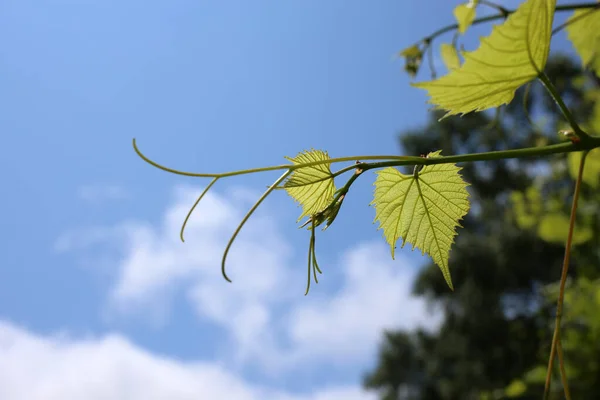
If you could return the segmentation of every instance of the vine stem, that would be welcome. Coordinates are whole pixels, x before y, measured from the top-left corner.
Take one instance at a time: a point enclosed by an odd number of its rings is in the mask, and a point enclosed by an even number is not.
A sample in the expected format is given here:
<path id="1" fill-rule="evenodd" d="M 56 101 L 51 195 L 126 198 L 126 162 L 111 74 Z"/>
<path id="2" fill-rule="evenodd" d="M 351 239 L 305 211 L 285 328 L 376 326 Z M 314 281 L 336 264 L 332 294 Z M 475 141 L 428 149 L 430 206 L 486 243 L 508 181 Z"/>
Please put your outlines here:
<path id="1" fill-rule="evenodd" d="M 479 4 L 485 5 L 498 11 L 506 17 L 507 16 L 511 13 L 511 11 L 500 5 L 492 2 L 484 0 L 479 0 Z"/>
<path id="2" fill-rule="evenodd" d="M 166 167 L 151 160 L 138 149 L 135 139 L 133 139 L 133 147 L 137 154 L 146 162 L 157 168 L 170 173 L 191 177 L 210 178 L 221 178 L 261 172 L 280 170 L 294 170 L 318 165 L 361 160 L 382 160 L 382 162 L 374 163 L 361 163 L 359 168 L 368 169 L 391 166 L 426 165 L 482 161 L 528 157 L 533 157 L 577 151 L 591 150 L 600 146 L 600 137 L 589 136 L 588 139 L 579 143 L 565 142 L 546 146 L 468 154 L 430 158 L 426 158 L 415 156 L 371 155 L 363 155 L 343 157 L 314 161 L 306 163 L 278 165 L 274 166 L 241 170 L 222 173 L 196 173 L 178 170 Z"/>
<path id="3" fill-rule="evenodd" d="M 185 218 L 181 228 L 180 231 L 180 238 L 182 242 L 185 242 L 184 236 L 184 232 L 188 222 L 193 212 L 200 202 L 205 195 L 210 189 L 217 181 L 219 178 L 216 177 L 212 179 L 212 180 L 205 188 L 201 194 L 198 197 L 193 205 L 188 212 Z"/>
<path id="4" fill-rule="evenodd" d="M 233 171 L 222 173 L 197 173 L 182 171 L 164 166 L 152 160 L 143 154 L 139 149 L 135 137 L 133 140 L 133 147 L 138 156 L 151 165 L 166 172 L 190 177 L 211 178 L 222 178 L 247 174 L 279 170 L 288 170 L 293 171 L 297 169 L 319 165 L 332 163 L 354 161 L 358 159 L 371 160 L 392 160 L 405 161 L 407 165 L 411 165 L 411 161 L 418 161 L 420 157 L 390 155 L 364 155 L 344 157 L 297 164 L 287 164 Z M 598 145 L 600 148 L 600 139 Z"/>
<path id="5" fill-rule="evenodd" d="M 557 342 L 557 351 L 559 363 L 561 379 L 565 396 L 565 400 L 571 400 L 571 396 L 568 381 L 564 364 L 564 358 L 561 340 L 563 339 L 559 334 L 559 338 Z"/>
<path id="6" fill-rule="evenodd" d="M 225 266 L 228 253 L 232 245 L 243 226 L 254 212 L 269 194 L 290 174 L 293 172 L 289 169 L 281 175 L 263 194 L 257 201 L 243 218 L 236 229 L 228 242 L 222 257 L 221 267 L 221 271 L 223 276 L 228 282 L 232 282 L 228 276 L 226 272 Z"/>
<path id="7" fill-rule="evenodd" d="M 579 196 L 587 151 L 582 154 L 577 178 L 575 186 L 570 217 L 569 228 L 566 244 L 558 296 L 554 330 L 549 359 L 544 390 L 544 400 L 548 400 L 550 391 L 551 382 L 551 378 L 557 347 L 559 347 L 560 335 L 560 330 L 562 314 L 565 288 L 569 266 L 573 234 L 575 225 L 576 213 Z M 566 383 L 566 376 L 564 373 L 564 365 L 561 360 L 561 377 Z M 565 388 L 565 393 L 568 393 L 568 384 Z"/>
<path id="8" fill-rule="evenodd" d="M 554 8 L 556 12 L 569 11 L 580 9 L 591 9 L 600 7 L 598 2 L 589 2 L 587 3 L 581 3 L 565 5 L 558 5 Z M 470 25 L 476 25 L 492 21 L 506 18 L 506 16 L 515 12 L 517 10 L 505 10 L 501 12 L 493 15 L 475 19 Z M 437 37 L 447 32 L 453 31 L 459 28 L 459 24 L 451 24 L 437 30 L 420 41 L 415 43 L 414 46 L 427 41 L 431 41 Z"/>
<path id="9" fill-rule="evenodd" d="M 588 16 L 592 13 L 597 11 L 600 7 L 600 3 L 596 3 L 596 7 L 595 8 L 591 8 L 588 12 L 577 16 L 578 17 L 571 18 L 562 24 L 553 29 L 552 34 L 553 35 L 559 32 L 566 27 L 571 24 Z"/>
<path id="10" fill-rule="evenodd" d="M 555 87 L 552 83 L 549 78 L 544 72 L 540 72 L 538 78 L 554 100 L 559 107 L 563 115 L 567 120 L 572 128 L 575 134 L 582 140 L 587 140 L 591 137 L 581 129 L 577 123 L 574 117 L 563 100 Z"/>

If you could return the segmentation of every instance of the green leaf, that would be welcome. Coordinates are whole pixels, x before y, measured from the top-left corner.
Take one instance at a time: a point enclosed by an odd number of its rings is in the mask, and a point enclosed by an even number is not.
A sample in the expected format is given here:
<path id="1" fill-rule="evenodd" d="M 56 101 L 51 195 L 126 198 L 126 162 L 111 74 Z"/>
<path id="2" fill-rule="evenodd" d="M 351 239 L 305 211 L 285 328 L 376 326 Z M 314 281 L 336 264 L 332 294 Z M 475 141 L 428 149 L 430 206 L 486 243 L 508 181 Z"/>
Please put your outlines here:
<path id="1" fill-rule="evenodd" d="M 449 71 L 455 69 L 459 68 L 461 63 L 456 48 L 451 44 L 445 43 L 440 45 L 440 50 L 442 59 L 445 65 Z"/>
<path id="2" fill-rule="evenodd" d="M 464 34 L 475 18 L 476 14 L 476 7 L 479 0 L 473 0 L 468 3 L 459 5 L 454 9 L 453 13 L 457 21 L 458 25 L 458 29 L 461 34 Z"/>
<path id="3" fill-rule="evenodd" d="M 283 185 L 288 194 L 302 206 L 303 211 L 298 220 L 298 221 L 307 216 L 312 216 L 325 208 L 333 201 L 334 193 L 336 190 L 332 174 L 330 168 L 330 163 L 325 163 L 312 166 L 298 168 L 293 172 Z M 330 160 L 328 153 L 320 150 L 310 150 L 312 151 L 301 152 L 295 158 L 285 157 L 296 165 L 319 161 Z"/>
<path id="4" fill-rule="evenodd" d="M 583 182 L 594 188 L 598 188 L 600 181 L 600 149 L 594 149 L 588 153 L 585 162 L 583 174 L 582 178 Z M 582 152 L 572 152 L 568 154 L 568 164 L 570 175 L 575 179 L 577 179 Z"/>
<path id="5" fill-rule="evenodd" d="M 588 10 L 576 10 L 568 20 L 569 24 L 566 29 L 568 36 L 577 52 L 581 58 L 584 66 L 589 67 L 595 71 L 596 75 L 600 76 L 600 53 L 598 53 L 600 46 L 600 12 L 598 9 Z"/>
<path id="6" fill-rule="evenodd" d="M 514 398 L 519 397 L 525 393 L 527 389 L 527 387 L 525 383 L 521 380 L 514 380 L 505 388 L 504 393 L 505 391 L 505 396 L 509 398 Z"/>
<path id="7" fill-rule="evenodd" d="M 501 25 L 494 27 L 490 36 L 482 38 L 480 47 L 475 51 L 462 53 L 465 60 L 463 65 L 436 80 L 417 83 L 412 83 L 413 86 L 426 89 L 431 98 L 428 102 L 436 105 L 436 108 L 447 110 L 446 116 L 474 111 L 479 111 L 507 104 L 513 99 L 516 89 L 535 78 L 544 69 L 549 52 L 552 24 L 556 0 L 527 0 Z"/>
<path id="8" fill-rule="evenodd" d="M 376 212 L 375 220 L 379 222 L 379 229 L 383 229 L 384 236 L 391 247 L 393 259 L 396 243 L 399 238 L 403 239 L 402 248 L 407 241 L 415 247 L 430 255 L 435 263 L 439 266 L 449 287 L 453 289 L 448 263 L 450 248 L 456 234 L 455 227 L 460 226 L 459 221 L 469 210 L 467 186 L 459 174 L 460 168 L 453 164 L 437 164 L 424 167 L 420 172 L 410 175 L 404 175 L 394 168 L 386 168 L 377 172 L 373 204 Z M 427 158 L 440 157 L 440 151 L 428 154 Z"/>
<path id="9" fill-rule="evenodd" d="M 416 44 L 401 51 L 399 54 L 400 57 L 404 57 L 405 61 L 405 71 L 412 77 L 416 76 L 420 67 L 423 55 L 422 51 Z"/>
<path id="10" fill-rule="evenodd" d="M 544 240 L 551 243 L 564 244 L 566 243 L 569 227 L 569 217 L 565 214 L 557 212 L 553 213 L 548 213 L 542 217 L 538 226 L 538 235 Z M 575 224 L 572 241 L 573 246 L 585 243 L 592 238 L 593 232 L 589 226 L 580 224 Z"/>
<path id="11" fill-rule="evenodd" d="M 405 57 L 420 57 L 422 56 L 422 52 L 420 48 L 416 45 L 414 45 L 402 50 L 399 54 L 400 56 Z"/>

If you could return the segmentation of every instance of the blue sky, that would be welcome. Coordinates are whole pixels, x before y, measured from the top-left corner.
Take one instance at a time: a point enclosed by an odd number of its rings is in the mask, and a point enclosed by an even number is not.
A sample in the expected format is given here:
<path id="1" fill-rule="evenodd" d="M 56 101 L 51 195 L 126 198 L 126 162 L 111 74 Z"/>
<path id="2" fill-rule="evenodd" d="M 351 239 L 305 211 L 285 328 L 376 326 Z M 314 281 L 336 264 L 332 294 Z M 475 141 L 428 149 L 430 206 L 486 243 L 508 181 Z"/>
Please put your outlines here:
<path id="1" fill-rule="evenodd" d="M 4 133 L 0 161 L 5 194 L 0 200 L 4 212 L 0 276 L 0 392 L 2 399 L 67 399 L 192 398 L 371 399 L 360 388 L 360 377 L 374 364 L 377 344 L 383 328 L 436 327 L 440 315 L 427 315 L 425 303 L 410 296 L 410 284 L 423 258 L 407 248 L 393 261 L 373 222 L 374 212 L 369 206 L 373 179 L 367 176 L 354 186 L 335 224 L 317 242 L 323 277 L 304 298 L 307 234 L 294 224 L 299 210 L 283 192 L 270 197 L 233 247 L 229 272 L 235 283 L 229 285 L 220 277 L 219 256 L 238 219 L 278 173 L 243 177 L 220 182 L 193 217 L 185 244 L 178 242 L 178 228 L 195 195 L 208 181 L 166 174 L 143 163 L 131 149 L 133 136 L 146 155 L 168 166 L 185 170 L 214 172 L 284 163 L 283 158 L 313 147 L 328 150 L 331 156 L 399 153 L 397 132 L 421 125 L 427 118 L 426 93 L 411 87 L 394 53 L 452 20 L 452 8 L 459 2 L 437 1 L 421 2 L 337 0 L 274 1 L 6 0 L 0 3 L 0 127 Z"/>

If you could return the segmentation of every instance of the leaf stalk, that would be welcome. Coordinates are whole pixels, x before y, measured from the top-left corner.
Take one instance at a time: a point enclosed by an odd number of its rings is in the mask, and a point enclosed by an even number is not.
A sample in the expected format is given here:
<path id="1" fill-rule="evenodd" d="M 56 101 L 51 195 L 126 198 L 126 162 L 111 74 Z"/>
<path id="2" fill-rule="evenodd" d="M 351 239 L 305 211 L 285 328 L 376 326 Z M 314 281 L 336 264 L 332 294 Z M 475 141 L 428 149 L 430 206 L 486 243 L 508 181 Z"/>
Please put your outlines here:
<path id="1" fill-rule="evenodd" d="M 548 400 L 550 392 L 551 382 L 551 377 L 555 358 L 560 339 L 560 330 L 564 299 L 565 288 L 568 274 L 571 250 L 573 236 L 575 224 L 577 207 L 587 152 L 583 152 L 579 167 L 578 175 L 575 186 L 570 217 L 569 228 L 565 249 L 563 264 L 560 281 L 553 337 L 551 345 L 550 353 L 544 389 L 544 400 Z M 564 364 L 561 367 L 561 377 L 564 371 Z M 568 384 L 564 389 L 568 393 Z M 562 381 L 567 381 L 565 376 Z"/>

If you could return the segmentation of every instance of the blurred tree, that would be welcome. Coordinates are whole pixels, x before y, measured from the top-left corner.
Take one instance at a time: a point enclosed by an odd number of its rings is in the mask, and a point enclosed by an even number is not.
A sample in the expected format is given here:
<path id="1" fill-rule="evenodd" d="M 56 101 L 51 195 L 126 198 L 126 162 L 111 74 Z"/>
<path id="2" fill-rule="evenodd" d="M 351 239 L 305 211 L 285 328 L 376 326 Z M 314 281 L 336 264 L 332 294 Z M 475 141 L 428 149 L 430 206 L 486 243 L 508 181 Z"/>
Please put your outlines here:
<path id="1" fill-rule="evenodd" d="M 449 290 L 437 266 L 430 264 L 421 269 L 413 290 L 443 310 L 445 319 L 437 332 L 386 332 L 376 368 L 365 377 L 365 387 L 379 391 L 383 400 L 475 400 L 512 398 L 531 399 L 540 397 L 539 379 L 540 365 L 544 376 L 551 339 L 555 302 L 548 302 L 547 285 L 560 279 L 566 229 L 560 215 L 568 216 L 573 183 L 566 156 L 539 159 L 519 159 L 467 164 L 461 172 L 470 186 L 472 209 L 465 219 L 450 255 L 450 267 L 455 287 L 454 293 Z M 408 131 L 400 136 L 404 154 L 424 154 L 441 148 L 443 154 L 473 153 L 541 145 L 560 141 L 557 131 L 564 125 L 556 105 L 539 84 L 535 83 L 531 87 L 519 90 L 512 102 L 497 114 L 475 113 L 438 120 L 443 114 L 434 112 L 428 125 L 422 129 Z M 600 318 L 590 310 L 576 315 L 587 330 L 564 334 L 565 356 L 573 358 L 570 367 L 573 398 L 588 398 L 591 393 L 600 393 L 600 333 L 598 329 Z M 580 204 L 583 230 L 576 232 L 581 238 L 572 255 L 570 274 L 573 278 L 584 277 L 578 284 L 597 285 L 589 292 L 600 293 L 600 287 L 594 279 L 599 277 L 600 247 L 598 236 L 600 193 L 597 186 L 587 184 Z M 585 72 L 569 57 L 553 56 L 545 70 L 580 121 L 591 120 L 596 98 L 588 94 L 597 92 L 598 80 Z M 553 387 L 560 389 L 559 380 Z"/>

